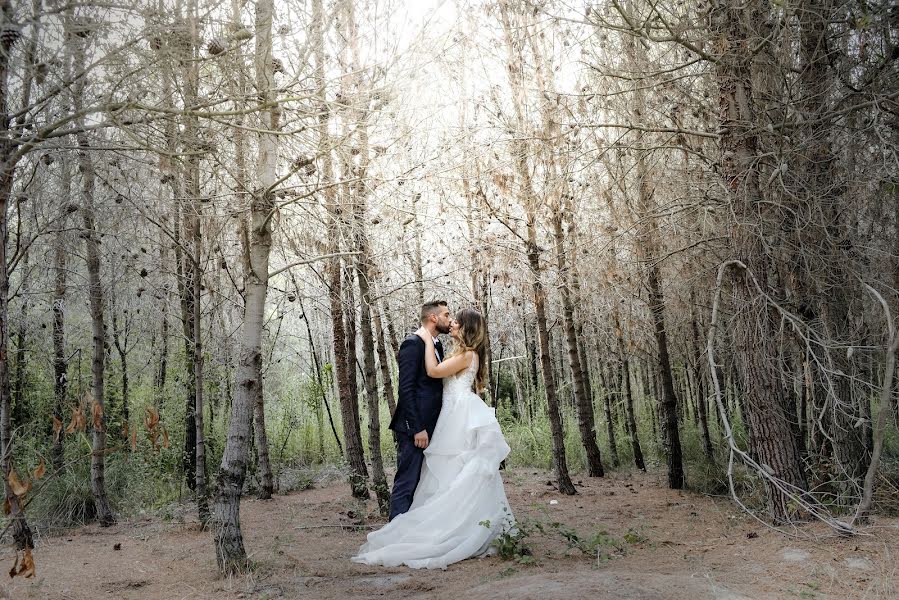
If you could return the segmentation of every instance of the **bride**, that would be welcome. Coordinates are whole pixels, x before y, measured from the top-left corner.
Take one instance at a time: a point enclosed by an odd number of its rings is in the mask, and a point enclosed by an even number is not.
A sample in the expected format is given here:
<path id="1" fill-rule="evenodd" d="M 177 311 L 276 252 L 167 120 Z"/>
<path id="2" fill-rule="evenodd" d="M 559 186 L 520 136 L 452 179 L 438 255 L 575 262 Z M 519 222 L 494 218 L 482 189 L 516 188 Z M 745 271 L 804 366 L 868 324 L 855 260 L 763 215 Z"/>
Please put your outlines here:
<path id="1" fill-rule="evenodd" d="M 510 450 L 501 432 L 493 409 L 487 406 L 472 389 L 483 389 L 486 377 L 485 360 L 486 327 L 482 315 L 472 308 L 459 311 L 451 324 L 450 334 L 455 343 L 452 353 L 438 365 L 431 335 L 423 328 L 416 332 L 426 343 L 425 359 L 428 377 L 444 379 L 442 408 L 430 443 L 425 450 L 420 480 L 409 511 L 396 517 L 381 529 L 370 534 L 352 561 L 372 565 L 395 566 L 403 564 L 413 568 L 444 568 L 449 564 L 489 551 L 492 540 L 513 527 L 514 521 L 504 490 L 498 467 Z"/>

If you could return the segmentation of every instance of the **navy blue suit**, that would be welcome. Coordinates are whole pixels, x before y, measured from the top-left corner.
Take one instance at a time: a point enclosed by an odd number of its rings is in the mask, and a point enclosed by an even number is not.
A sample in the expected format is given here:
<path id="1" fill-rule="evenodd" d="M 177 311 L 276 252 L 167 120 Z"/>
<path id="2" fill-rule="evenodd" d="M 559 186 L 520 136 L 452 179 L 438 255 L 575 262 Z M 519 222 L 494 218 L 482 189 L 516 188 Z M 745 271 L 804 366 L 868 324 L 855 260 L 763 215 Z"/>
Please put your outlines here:
<path id="1" fill-rule="evenodd" d="M 425 364 L 425 342 L 417 335 L 413 334 L 406 337 L 402 343 L 397 358 L 399 370 L 398 393 L 398 402 L 389 427 L 397 434 L 397 469 L 390 501 L 390 519 L 408 511 L 419 480 L 423 458 L 423 449 L 414 446 L 414 435 L 425 430 L 431 439 L 442 405 L 442 380 L 430 378 L 427 374 Z M 435 348 L 442 359 L 442 346 L 438 340 Z"/>

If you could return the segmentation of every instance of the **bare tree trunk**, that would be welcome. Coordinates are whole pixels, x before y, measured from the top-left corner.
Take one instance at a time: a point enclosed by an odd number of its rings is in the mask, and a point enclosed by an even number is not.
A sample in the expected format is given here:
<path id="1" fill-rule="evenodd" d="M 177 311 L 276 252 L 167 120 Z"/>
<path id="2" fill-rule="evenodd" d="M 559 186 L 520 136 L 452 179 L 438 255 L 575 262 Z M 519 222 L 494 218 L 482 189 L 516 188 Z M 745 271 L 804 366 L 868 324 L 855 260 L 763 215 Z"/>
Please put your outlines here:
<path id="1" fill-rule="evenodd" d="M 87 134 L 82 130 L 76 137 L 81 175 L 81 210 L 83 221 L 82 236 L 85 240 L 86 260 L 88 275 L 88 293 L 90 309 L 93 349 L 92 354 L 92 414 L 96 415 L 92 422 L 91 485 L 97 515 L 101 526 L 110 526 L 116 522 L 108 500 L 105 486 L 106 422 L 104 411 L 105 392 L 104 387 L 106 343 L 106 327 L 104 317 L 104 301 L 100 270 L 100 236 L 96 228 L 94 209 L 95 175 L 92 152 Z M 72 44 L 73 72 L 80 73 L 86 67 L 85 40 L 71 34 Z M 77 114 L 82 109 L 85 90 L 85 81 L 82 77 L 73 87 L 73 106 Z"/>
<path id="2" fill-rule="evenodd" d="M 33 537 L 25 517 L 24 508 L 18 497 L 11 489 L 8 479 L 12 462 L 11 393 L 8 353 L 9 343 L 9 293 L 10 287 L 8 267 L 9 263 L 8 249 L 9 241 L 9 206 L 17 161 L 13 156 L 12 136 L 10 131 L 9 104 L 10 53 L 14 41 L 4 37 L 0 42 L 0 469 L 3 475 L 5 498 L 9 505 L 8 521 L 11 525 L 13 538 L 18 550 L 34 548 Z M 0 5 L 4 23 L 13 23 L 13 5 L 5 0 Z"/>
<path id="3" fill-rule="evenodd" d="M 167 292 L 164 292 L 161 302 L 160 346 L 159 357 L 156 370 L 154 376 L 154 387 L 158 394 L 164 389 L 167 380 L 168 342 L 169 333 L 168 310 L 168 303 Z"/>
<path id="4" fill-rule="evenodd" d="M 257 384 L 254 405 L 254 417 L 255 443 L 258 465 L 258 477 L 260 481 L 260 486 L 258 497 L 261 501 L 271 499 L 274 491 L 274 479 L 269 454 L 269 447 L 266 428 L 264 405 L 264 380 L 262 372 L 262 366 L 260 360 L 260 371 L 257 375 Z"/>
<path id="5" fill-rule="evenodd" d="M 30 294 L 29 275 L 30 252 L 26 249 L 20 263 L 23 273 L 19 290 L 22 301 L 19 312 L 18 323 L 18 330 L 16 336 L 16 363 L 12 401 L 12 421 L 11 426 L 15 428 L 24 424 L 27 417 L 27 413 L 25 405 L 25 394 L 27 379 L 27 324 Z M 23 210 L 20 205 L 19 210 Z"/>
<path id="6" fill-rule="evenodd" d="M 696 395 L 696 406 L 702 438 L 704 454 L 709 462 L 714 462 L 714 454 L 710 436 L 707 411 L 708 405 L 704 390 L 702 363 L 702 347 L 699 334 L 699 327 L 696 315 L 696 303 L 694 297 L 691 303 L 691 328 L 694 353 L 694 362 L 693 367 Z"/>
<path id="7" fill-rule="evenodd" d="M 557 206 L 552 215 L 553 230 L 555 237 L 555 251 L 560 280 L 559 288 L 563 309 L 563 323 L 566 337 L 569 367 L 573 383 L 580 436 L 586 452 L 588 475 L 592 477 L 602 477 L 604 473 L 597 437 L 592 399 L 588 394 L 581 359 L 574 314 L 574 307 L 571 297 L 569 267 L 566 257 L 564 234 L 562 224 L 562 208 Z"/>
<path id="8" fill-rule="evenodd" d="M 733 190 L 737 220 L 747 224 L 738 226 L 733 238 L 741 259 L 751 269 L 754 280 L 745 272 L 738 277 L 737 286 L 740 301 L 746 306 L 755 305 L 757 298 L 756 282 L 763 292 L 769 289 L 769 275 L 773 270 L 772 259 L 759 236 L 769 228 L 779 226 L 779 220 L 763 203 L 757 163 L 759 142 L 754 111 L 750 63 L 757 40 L 747 29 L 747 23 L 762 23 L 766 19 L 758 2 L 747 6 L 731 1 L 713 11 L 711 21 L 716 47 L 724 50 L 716 65 L 720 112 L 719 146 L 724 159 L 721 171 L 728 189 Z M 737 324 L 738 355 L 742 357 L 747 382 L 745 406 L 759 463 L 766 466 L 770 473 L 798 490 L 807 490 L 807 483 L 795 438 L 792 434 L 782 384 L 778 373 L 773 371 L 771 357 L 778 356 L 777 335 L 781 317 L 768 305 L 759 310 L 743 312 Z M 774 486 L 768 485 L 767 490 L 768 510 L 776 522 L 788 521 L 794 511 L 792 502 Z"/>
<path id="9" fill-rule="evenodd" d="M 394 357 L 398 356 L 400 341 L 396 329 L 388 297 L 382 294 L 380 301 L 382 321 L 385 327 L 384 331 L 386 335 L 386 340 L 388 341 Z"/>
<path id="10" fill-rule="evenodd" d="M 240 503 L 247 464 L 247 451 L 251 439 L 252 413 L 261 387 L 262 342 L 268 281 L 269 261 L 272 243 L 272 219 L 275 208 L 275 185 L 277 181 L 278 138 L 275 132 L 279 129 L 280 109 L 274 96 L 274 67 L 272 59 L 272 38 L 273 0 L 260 0 L 256 5 L 256 24 L 255 66 L 257 85 L 262 101 L 268 108 L 262 113 L 266 120 L 259 134 L 257 168 L 257 185 L 250 199 L 250 223 L 248 240 L 244 249 L 246 265 L 245 300 L 239 360 L 226 444 L 218 477 L 218 494 L 214 510 L 216 556 L 219 569 L 226 573 L 247 568 L 247 557 L 243 542 L 240 520 Z"/>
<path id="11" fill-rule="evenodd" d="M 576 493 L 568 472 L 564 442 L 564 433 L 560 408 L 551 360 L 549 336 L 545 311 L 545 294 L 540 276 L 541 270 L 536 242 L 536 230 L 531 220 L 529 220 L 529 233 L 528 258 L 536 313 L 541 365 L 547 402 L 547 408 L 552 436 L 552 449 L 554 468 L 560 493 L 572 495 Z"/>
<path id="12" fill-rule="evenodd" d="M 371 311 L 373 316 L 377 346 L 377 354 L 383 389 L 391 418 L 396 408 L 396 402 L 389 359 L 386 349 L 387 343 L 382 325 L 380 306 L 372 306 Z"/>
<path id="13" fill-rule="evenodd" d="M 311 329 L 308 316 L 301 301 L 300 306 L 302 314 L 301 318 L 303 319 L 307 333 L 307 337 L 313 362 L 318 387 L 321 394 L 321 400 L 326 410 L 330 426 L 340 453 L 344 453 L 342 443 L 337 432 L 333 417 L 327 397 L 327 386 L 325 384 L 319 359 Z"/>
<path id="14" fill-rule="evenodd" d="M 357 336 L 355 288 L 351 278 L 349 269 L 352 265 L 347 265 L 345 270 L 341 268 L 343 279 L 343 289 L 345 296 L 342 305 L 344 319 L 346 344 L 343 357 L 347 382 L 347 397 L 353 401 L 342 403 L 342 417 L 345 423 L 351 422 L 356 431 L 352 435 L 356 438 L 354 454 L 358 454 L 352 460 L 362 467 L 366 488 L 364 497 L 368 499 L 367 480 L 368 474 L 361 434 L 361 419 L 359 407 L 359 394 L 357 370 L 359 368 L 356 341 Z M 344 409 L 349 409 L 351 413 L 344 415 Z M 348 441 L 347 448 L 349 453 L 351 447 Z"/>
<path id="15" fill-rule="evenodd" d="M 522 318 L 521 320 L 525 342 L 527 355 L 527 364 L 531 391 L 532 395 L 536 394 L 539 387 L 536 344 L 533 335 L 529 333 L 528 326 L 528 318 Z"/>
<path id="16" fill-rule="evenodd" d="M 204 527 L 209 518 L 208 493 L 206 482 L 206 464 L 205 460 L 203 355 L 201 323 L 202 298 L 201 225 L 200 152 L 199 128 L 197 116 L 186 115 L 184 125 L 186 144 L 190 152 L 186 160 L 185 192 L 192 205 L 183 213 L 186 234 L 190 242 L 190 255 L 185 262 L 187 279 L 184 286 L 190 288 L 185 327 L 187 350 L 191 355 L 193 406 L 194 447 L 192 453 L 194 460 L 194 488 L 200 522 Z M 190 43 L 188 59 L 184 61 L 185 103 L 189 106 L 195 105 L 199 90 L 199 42 L 197 0 L 188 0 L 186 22 Z"/>
<path id="17" fill-rule="evenodd" d="M 54 435 L 51 452 L 53 468 L 57 473 L 62 469 L 64 459 L 63 432 L 62 428 L 66 401 L 68 378 L 68 367 L 65 349 L 65 299 L 67 291 L 67 261 L 68 255 L 66 227 L 68 220 L 64 217 L 60 222 L 60 231 L 55 234 L 53 253 L 54 288 L 52 299 L 53 325 L 52 330 L 53 334 L 54 402 L 53 412 L 54 422 Z M 69 197 L 71 190 L 71 173 L 67 155 L 61 161 L 62 195 Z"/>
<path id="18" fill-rule="evenodd" d="M 649 269 L 648 280 L 650 303 L 659 355 L 658 359 L 661 378 L 662 394 L 662 400 L 660 404 L 664 427 L 664 440 L 668 465 L 668 481 L 670 489 L 680 489 L 684 487 L 685 481 L 677 415 L 677 399 L 675 393 L 668 351 L 667 336 L 663 314 L 664 308 L 664 302 L 658 276 L 658 271 L 656 267 Z"/>
<path id="19" fill-rule="evenodd" d="M 559 492 L 570 495 L 576 493 L 568 472 L 560 404 L 556 386 L 556 377 L 553 369 L 551 347 L 546 314 L 546 296 L 542 281 L 542 272 L 537 235 L 538 200 L 535 194 L 528 164 L 528 151 L 526 135 L 527 127 L 524 116 L 523 97 L 523 60 L 521 55 L 522 43 L 518 36 L 521 32 L 517 21 L 513 24 L 515 9 L 504 3 L 500 7 L 500 15 L 506 38 L 507 54 L 507 69 L 512 90 L 512 98 L 519 133 L 511 143 L 517 173 L 520 180 L 520 199 L 525 212 L 527 237 L 524 241 L 529 268 L 530 282 L 534 300 L 541 366 L 547 403 L 547 409 L 552 435 L 552 449 L 553 461 Z M 523 30 L 528 35 L 526 24 Z"/>
<path id="20" fill-rule="evenodd" d="M 619 359 L 621 363 L 622 382 L 625 402 L 625 409 L 627 429 L 630 437 L 635 466 L 641 470 L 646 471 L 644 459 L 637 429 L 634 406 L 631 379 L 630 361 L 626 350 L 623 331 L 621 327 L 620 319 L 616 308 L 614 312 L 615 328 Z"/>
<path id="21" fill-rule="evenodd" d="M 368 112 L 363 107 L 356 126 L 358 141 L 358 165 L 352 172 L 358 183 L 351 187 L 353 228 L 357 255 L 354 266 L 360 294 L 360 321 L 364 368 L 364 378 L 368 412 L 369 440 L 369 457 L 371 462 L 373 486 L 382 517 L 389 513 L 390 491 L 384 470 L 381 446 L 380 411 L 377 384 L 377 372 L 375 364 L 375 341 L 372 330 L 373 312 L 377 312 L 372 296 L 372 282 L 375 269 L 370 252 L 365 219 L 367 201 L 365 184 L 369 163 Z M 351 72 L 359 73 L 358 36 L 353 5 L 353 0 L 346 0 L 344 4 L 349 45 L 351 49 Z M 388 370 L 384 379 L 386 390 L 391 386 Z M 365 83 L 357 76 L 357 89 L 363 90 Z M 386 353 L 382 358 L 386 367 Z"/>
<path id="22" fill-rule="evenodd" d="M 100 277 L 99 234 L 96 228 L 93 207 L 93 199 L 95 179 L 90 148 L 86 135 L 80 134 L 79 141 L 80 157 L 79 161 L 82 174 L 82 198 L 83 236 L 85 240 L 88 277 L 88 285 L 93 344 L 92 373 L 92 400 L 97 407 L 98 418 L 93 422 L 92 435 L 91 484 L 96 510 L 101 526 L 109 526 L 115 524 L 115 519 L 108 501 L 105 486 L 106 420 L 104 412 L 105 386 L 105 378 L 106 331 L 103 302 L 103 290 Z"/>
<path id="23" fill-rule="evenodd" d="M 197 446 L 196 437 L 196 371 L 194 363 L 195 354 L 191 342 L 193 338 L 193 318 L 195 299 L 193 293 L 193 286 L 189 284 L 195 276 L 192 262 L 182 247 L 183 215 L 183 199 L 176 196 L 174 207 L 174 226 L 177 286 L 179 294 L 182 337 L 184 344 L 185 369 L 188 375 L 185 379 L 184 441 L 182 449 L 182 467 L 188 488 L 192 491 L 196 491 L 196 472 L 197 468 L 196 453 Z"/>
<path id="24" fill-rule="evenodd" d="M 609 441 L 609 445 L 612 467 L 617 468 L 620 464 L 618 455 L 615 431 L 615 424 L 613 418 L 611 399 L 613 392 L 604 370 L 600 367 L 599 374 L 603 388 L 604 411 L 607 427 L 607 434 Z"/>
<path id="25" fill-rule="evenodd" d="M 119 321 L 116 298 L 113 288 L 110 291 L 110 300 L 111 304 L 110 313 L 113 343 L 119 356 L 121 370 L 120 375 L 121 398 L 122 404 L 122 422 L 128 422 L 128 402 L 129 386 L 127 364 L 127 340 L 122 341 L 123 333 L 119 325 Z M 112 413 L 112 406 L 110 410 Z"/>
<path id="26" fill-rule="evenodd" d="M 359 498 L 369 498 L 367 486 L 368 473 L 364 458 L 358 412 L 358 399 L 352 392 L 350 379 L 355 373 L 354 358 L 347 355 L 347 333 L 344 320 L 342 267 L 340 257 L 333 257 L 329 262 L 327 279 L 335 361 L 335 370 L 344 428 L 346 459 L 350 469 L 349 477 L 353 496 Z M 340 229 L 338 201 L 332 184 L 333 176 L 332 150 L 328 129 L 330 108 L 325 94 L 325 74 L 324 15 L 321 0 L 312 0 L 312 44 L 316 63 L 315 70 L 320 105 L 319 144 L 322 166 L 322 173 L 328 218 L 328 235 L 334 252 L 339 251 Z"/>

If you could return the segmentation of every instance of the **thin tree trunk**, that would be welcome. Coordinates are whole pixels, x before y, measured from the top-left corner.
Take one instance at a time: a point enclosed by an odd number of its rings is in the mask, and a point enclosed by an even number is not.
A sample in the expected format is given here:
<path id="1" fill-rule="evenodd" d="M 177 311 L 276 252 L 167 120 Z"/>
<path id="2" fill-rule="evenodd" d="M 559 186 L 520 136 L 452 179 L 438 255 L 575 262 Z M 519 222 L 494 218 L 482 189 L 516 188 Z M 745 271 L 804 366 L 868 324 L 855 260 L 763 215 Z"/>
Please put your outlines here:
<path id="1" fill-rule="evenodd" d="M 630 368 L 630 361 L 626 350 L 623 332 L 617 310 L 614 313 L 615 330 L 619 357 L 621 364 L 622 380 L 625 403 L 625 411 L 627 427 L 630 438 L 635 465 L 638 469 L 646 471 L 645 464 L 636 424 Z"/>
<path id="2" fill-rule="evenodd" d="M 67 290 L 67 261 L 68 255 L 66 227 L 68 221 L 64 216 L 60 223 L 60 231 L 55 234 L 53 253 L 54 287 L 52 299 L 53 325 L 52 329 L 54 353 L 53 363 L 54 373 L 54 405 L 53 409 L 54 425 L 54 434 L 51 452 L 52 462 L 55 472 L 60 472 L 64 462 L 63 430 L 64 414 L 66 403 L 68 377 L 67 373 L 68 367 L 65 349 L 65 302 Z M 67 155 L 61 160 L 62 191 L 64 197 L 69 197 L 71 189 L 71 173 Z"/>
<path id="3" fill-rule="evenodd" d="M 701 431 L 704 454 L 709 462 L 714 462 L 714 454 L 710 436 L 707 411 L 708 404 L 704 391 L 702 364 L 702 347 L 699 334 L 699 327 L 696 315 L 696 303 L 694 297 L 691 306 L 691 330 L 693 339 L 694 359 L 693 369 L 696 394 L 696 407 Z"/>
<path id="4" fill-rule="evenodd" d="M 528 259 L 536 313 L 541 365 L 547 402 L 547 410 L 551 426 L 553 463 L 560 493 L 571 495 L 577 493 L 570 479 L 567 466 L 562 419 L 556 388 L 555 377 L 551 363 L 550 342 L 545 311 L 545 294 L 540 276 L 541 270 L 536 242 L 536 229 L 529 218 L 529 230 Z"/>
<path id="5" fill-rule="evenodd" d="M 8 519 L 17 550 L 34 548 L 33 537 L 25 517 L 24 508 L 18 497 L 12 490 L 8 481 L 12 460 L 11 393 L 8 353 L 9 345 L 9 293 L 10 287 L 8 267 L 9 263 L 8 249 L 9 243 L 9 208 L 17 161 L 13 156 L 12 136 L 10 131 L 9 104 L 10 52 L 13 44 L 4 37 L 0 42 L 0 469 L 3 475 L 5 497 L 9 505 Z M 0 5 L 4 23 L 13 23 L 13 5 L 5 0 Z"/>
<path id="6" fill-rule="evenodd" d="M 321 396 L 322 402 L 326 410 L 330 426 L 341 455 L 344 453 L 342 443 L 337 432 L 332 413 L 327 398 L 327 387 L 325 384 L 319 359 L 310 326 L 308 316 L 301 301 L 300 308 L 302 313 L 301 317 L 305 324 L 310 351 L 316 376 L 316 379 Z"/>
<path id="7" fill-rule="evenodd" d="M 392 417 L 396 407 L 396 402 L 389 359 L 386 349 L 387 341 L 383 330 L 380 307 L 372 305 L 371 310 L 373 316 L 377 346 L 377 354 L 384 396 L 388 405 L 389 413 Z"/>
<path id="8" fill-rule="evenodd" d="M 597 437 L 592 400 L 588 394 L 581 359 L 574 314 L 574 307 L 571 297 L 568 264 L 566 259 L 564 233 L 562 226 L 562 207 L 557 207 L 552 216 L 553 230 L 555 237 L 555 251 L 560 280 L 559 288 L 563 309 L 563 324 L 566 337 L 569 367 L 573 384 L 580 436 L 586 452 L 588 475 L 592 477 L 602 477 L 604 473 Z"/>
<path id="9" fill-rule="evenodd" d="M 110 526 L 116 522 L 108 500 L 105 486 L 106 420 L 104 413 L 105 392 L 104 387 L 106 343 L 106 327 L 104 317 L 104 301 L 100 270 L 100 236 L 96 228 L 94 211 L 95 175 L 92 152 L 87 134 L 82 131 L 76 135 L 81 176 L 81 210 L 83 222 L 82 236 L 85 240 L 86 260 L 88 275 L 88 294 L 90 309 L 93 348 L 92 353 L 92 414 L 96 415 L 92 421 L 91 485 L 97 515 L 101 526 Z M 73 71 L 80 74 L 86 67 L 85 40 L 71 34 L 73 50 Z M 82 109 L 86 83 L 83 78 L 76 82 L 73 91 L 73 106 L 77 114 Z"/>
<path id="10" fill-rule="evenodd" d="M 123 331 L 119 326 L 119 322 L 116 298 L 114 290 L 110 290 L 111 309 L 110 312 L 113 335 L 113 343 L 119 356 L 121 370 L 120 375 L 122 418 L 123 423 L 129 423 L 129 385 L 127 355 L 128 355 L 128 346 L 127 331 Z"/>
<path id="11" fill-rule="evenodd" d="M 516 170 L 520 181 L 519 195 L 525 214 L 527 237 L 524 241 L 529 268 L 529 276 L 534 300 L 541 366 L 552 438 L 552 458 L 560 493 L 571 495 L 576 493 L 568 472 L 564 439 L 564 430 L 553 364 L 546 312 L 546 296 L 542 281 L 542 271 L 537 234 L 538 199 L 534 191 L 528 160 L 529 156 L 527 126 L 524 115 L 522 42 L 518 37 L 521 33 L 529 34 L 527 24 L 522 31 L 518 26 L 516 9 L 503 3 L 500 7 L 500 15 L 506 39 L 507 59 L 507 70 L 512 90 L 512 98 L 518 131 L 512 144 Z"/>
<path id="12" fill-rule="evenodd" d="M 335 372 L 344 428 L 346 459 L 349 466 L 349 478 L 353 496 L 357 498 L 369 498 L 367 484 L 368 475 L 364 457 L 358 413 L 358 398 L 352 393 L 351 379 L 356 369 L 347 352 L 347 333 L 344 320 L 342 267 L 340 257 L 335 257 L 329 260 L 327 280 L 335 362 Z M 321 157 L 325 201 L 328 215 L 328 235 L 332 245 L 331 250 L 336 253 L 339 249 L 340 230 L 339 213 L 340 209 L 333 184 L 333 167 L 329 132 L 329 108 L 325 90 L 324 14 L 321 0 L 312 0 L 312 42 L 316 65 L 315 72 L 321 109 L 319 127 L 319 145 Z"/>
<path id="13" fill-rule="evenodd" d="M 115 524 L 115 519 L 107 497 L 105 485 L 106 423 L 104 411 L 105 385 L 106 331 L 103 302 L 103 290 L 100 277 L 99 234 L 95 226 L 95 218 L 93 208 L 93 201 L 95 178 L 89 144 L 85 134 L 80 134 L 79 141 L 80 157 L 79 161 L 82 173 L 82 199 L 83 235 L 85 240 L 88 277 L 88 288 L 93 346 L 92 357 L 92 400 L 96 408 L 97 417 L 93 422 L 92 433 L 91 484 L 96 510 L 100 524 L 105 527 Z"/>
<path id="14" fill-rule="evenodd" d="M 16 353 L 15 384 L 13 389 L 12 406 L 12 421 L 11 426 L 15 428 L 25 424 L 27 417 L 27 413 L 25 405 L 25 395 L 27 379 L 27 328 L 29 303 L 30 273 L 29 275 L 30 252 L 26 249 L 20 264 L 23 273 L 19 290 L 22 301 L 20 308 L 18 320 L 18 330 L 16 336 Z"/>
<path id="15" fill-rule="evenodd" d="M 685 480 L 677 414 L 677 398 L 675 393 L 668 351 L 667 336 L 663 314 L 664 308 L 664 302 L 658 276 L 657 267 L 650 267 L 648 275 L 648 281 L 650 304 L 659 354 L 658 358 L 661 379 L 662 395 L 661 409 L 665 432 L 664 437 L 666 453 L 668 464 L 668 484 L 671 489 L 682 489 L 685 484 Z"/>
<path id="16" fill-rule="evenodd" d="M 191 353 L 193 405 L 194 448 L 192 452 L 194 461 L 194 488 L 200 522 L 204 527 L 209 519 L 208 492 L 206 484 L 206 463 L 205 459 L 203 353 L 201 323 L 202 298 L 201 223 L 200 153 L 199 126 L 197 116 L 185 115 L 184 128 L 187 148 L 191 151 L 186 160 L 185 192 L 191 204 L 184 214 L 186 233 L 190 243 L 190 255 L 184 264 L 189 265 L 185 286 L 190 288 L 189 296 L 190 300 L 185 323 L 187 352 Z M 195 105 L 199 90 L 199 47 L 200 41 L 198 29 L 197 0 L 188 0 L 186 20 L 190 42 L 188 59 L 184 61 L 185 103 L 189 106 Z"/>
<path id="17" fill-rule="evenodd" d="M 360 330 L 363 354 L 365 392 L 367 400 L 369 435 L 369 457 L 371 462 L 373 486 L 382 517 L 389 513 L 390 491 L 384 470 L 381 445 L 380 411 L 377 384 L 377 372 L 375 364 L 375 341 L 372 330 L 373 312 L 372 286 L 371 281 L 375 270 L 370 253 L 365 218 L 367 203 L 365 181 L 369 164 L 368 113 L 363 111 L 356 127 L 358 139 L 359 163 L 354 173 L 359 183 L 351 187 L 353 227 L 357 255 L 354 266 L 360 294 Z M 348 37 L 351 53 L 351 72 L 359 73 L 358 36 L 353 5 L 353 0 L 346 0 L 344 4 Z M 390 385 L 388 372 L 385 378 L 385 389 Z M 362 89 L 365 83 L 357 79 L 357 88 Z M 383 358 L 386 365 L 386 354 Z"/>
<path id="18" fill-rule="evenodd" d="M 246 473 L 248 448 L 251 439 L 252 413 L 261 387 L 262 343 L 268 282 L 269 262 L 272 243 L 272 217 L 275 206 L 275 184 L 277 180 L 278 139 L 275 133 L 279 128 L 280 108 L 274 97 L 274 67 L 272 59 L 272 38 L 273 0 L 259 0 L 256 5 L 255 39 L 255 66 L 258 92 L 268 109 L 261 114 L 268 119 L 259 135 L 257 169 L 258 184 L 250 200 L 250 229 L 245 251 L 246 270 L 244 315 L 237 373 L 227 439 L 218 476 L 218 496 L 215 503 L 215 541 L 217 562 L 220 570 L 225 573 L 247 568 L 247 558 L 240 525 L 240 502 Z"/>
<path id="19" fill-rule="evenodd" d="M 610 454 L 612 467 L 616 468 L 620 465 L 617 449 L 615 429 L 612 412 L 611 398 L 613 392 L 605 373 L 604 369 L 599 369 L 599 375 L 603 388 L 604 412 L 607 425 L 607 434 L 609 441 Z"/>

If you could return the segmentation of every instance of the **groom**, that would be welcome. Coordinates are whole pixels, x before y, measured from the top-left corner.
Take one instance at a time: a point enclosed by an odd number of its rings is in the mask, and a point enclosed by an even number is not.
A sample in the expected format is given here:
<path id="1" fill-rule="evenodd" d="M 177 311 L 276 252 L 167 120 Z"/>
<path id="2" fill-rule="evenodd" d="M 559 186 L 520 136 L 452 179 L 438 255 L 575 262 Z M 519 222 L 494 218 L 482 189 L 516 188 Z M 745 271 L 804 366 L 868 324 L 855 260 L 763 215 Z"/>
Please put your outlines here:
<path id="1" fill-rule="evenodd" d="M 425 366 L 425 343 L 419 335 L 409 334 L 402 343 L 397 357 L 399 373 L 398 381 L 399 393 L 397 405 L 389 427 L 397 434 L 397 468 L 390 503 L 390 521 L 409 510 L 419 479 L 424 456 L 423 451 L 428 445 L 442 406 L 442 380 L 428 377 Z M 443 360 L 443 348 L 436 336 L 440 333 L 448 333 L 450 329 L 450 314 L 445 300 L 425 303 L 421 309 L 421 323 L 433 337 L 438 363 Z"/>

